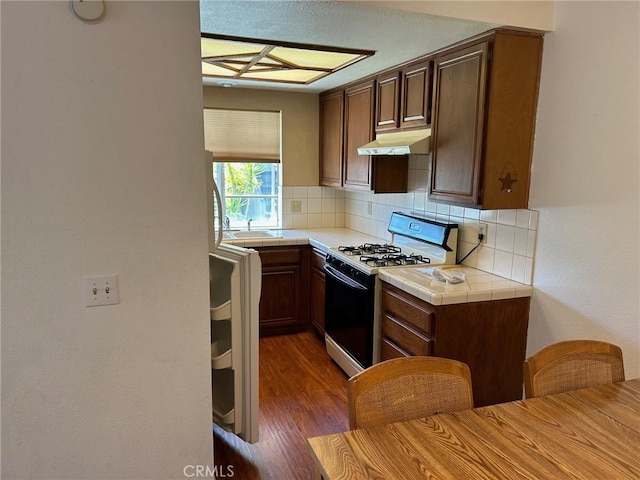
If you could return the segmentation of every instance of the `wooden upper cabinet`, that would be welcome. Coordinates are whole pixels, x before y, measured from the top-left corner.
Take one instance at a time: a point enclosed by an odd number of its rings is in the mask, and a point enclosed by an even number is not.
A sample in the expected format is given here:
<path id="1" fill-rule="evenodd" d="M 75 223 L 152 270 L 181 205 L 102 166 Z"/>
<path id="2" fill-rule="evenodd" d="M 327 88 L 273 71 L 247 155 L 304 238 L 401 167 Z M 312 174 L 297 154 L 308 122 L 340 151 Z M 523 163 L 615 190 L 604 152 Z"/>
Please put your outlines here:
<path id="1" fill-rule="evenodd" d="M 336 187 L 342 187 L 343 132 L 344 98 L 344 90 L 332 93 L 320 95 L 320 185 Z"/>
<path id="2" fill-rule="evenodd" d="M 432 174 L 428 198 L 432 201 L 485 209 L 504 209 L 527 208 L 536 111 L 542 52 L 542 35 L 505 31 L 497 31 L 480 42 L 459 46 L 438 55 L 434 63 L 433 121 L 432 130 Z"/>
<path id="3" fill-rule="evenodd" d="M 375 90 L 377 82 L 368 80 L 342 90 L 320 94 L 320 184 L 325 186 L 340 187 L 349 190 L 372 190 L 376 193 L 407 193 L 408 183 L 408 160 L 407 156 L 387 157 L 375 157 L 359 155 L 356 149 L 373 140 L 375 104 Z M 400 84 L 396 80 L 395 89 Z"/>
<path id="4" fill-rule="evenodd" d="M 357 148 L 372 141 L 373 137 L 374 97 L 374 81 L 370 80 L 353 86 L 345 90 L 344 143 L 343 184 L 345 188 L 367 190 L 371 190 L 371 157 L 367 155 L 358 155 Z"/>
<path id="5" fill-rule="evenodd" d="M 427 127 L 431 122 L 430 115 L 430 111 L 432 76 L 431 68 L 432 64 L 432 60 L 424 60 L 409 65 L 403 68 L 401 72 L 401 99 L 400 128 Z"/>
<path id="6" fill-rule="evenodd" d="M 389 130 L 397 129 L 400 125 L 399 117 L 400 109 L 400 72 L 395 71 L 378 77 L 376 85 L 377 85 L 375 124 L 375 128 L 376 132 L 382 132 Z"/>
<path id="7" fill-rule="evenodd" d="M 453 200 L 469 206 L 477 205 L 479 197 L 479 181 L 482 145 L 488 43 L 483 43 L 478 45 L 438 57 L 435 62 L 435 82 L 436 88 L 434 104 L 435 120 L 432 132 L 432 175 L 429 193 L 430 199 L 445 200 Z"/>
<path id="8" fill-rule="evenodd" d="M 431 60 L 420 60 L 420 61 L 407 65 L 401 69 L 383 74 L 377 77 L 375 123 L 375 130 L 382 133 L 400 129 L 426 127 L 430 124 L 431 78 Z"/>

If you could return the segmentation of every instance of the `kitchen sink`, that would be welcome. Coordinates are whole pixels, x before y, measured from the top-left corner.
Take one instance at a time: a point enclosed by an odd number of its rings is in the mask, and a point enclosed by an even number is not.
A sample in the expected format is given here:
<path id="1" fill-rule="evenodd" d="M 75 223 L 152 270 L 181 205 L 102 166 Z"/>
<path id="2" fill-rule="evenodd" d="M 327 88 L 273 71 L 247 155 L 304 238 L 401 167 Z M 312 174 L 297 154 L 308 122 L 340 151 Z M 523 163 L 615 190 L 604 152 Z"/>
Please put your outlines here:
<path id="1" fill-rule="evenodd" d="M 227 233 L 232 238 L 240 239 L 245 238 L 259 238 L 272 237 L 274 236 L 271 231 L 265 230 L 246 230 L 242 231 L 238 231 Z"/>

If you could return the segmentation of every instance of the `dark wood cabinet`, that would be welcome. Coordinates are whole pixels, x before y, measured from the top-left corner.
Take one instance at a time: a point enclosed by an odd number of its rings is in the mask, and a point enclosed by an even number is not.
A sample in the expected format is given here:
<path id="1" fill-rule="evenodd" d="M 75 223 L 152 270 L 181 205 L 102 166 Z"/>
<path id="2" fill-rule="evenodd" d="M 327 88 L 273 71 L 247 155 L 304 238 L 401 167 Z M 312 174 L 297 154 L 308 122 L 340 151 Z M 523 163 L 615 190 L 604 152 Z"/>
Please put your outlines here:
<path id="1" fill-rule="evenodd" d="M 338 187 L 342 185 L 345 190 L 372 190 L 376 193 L 406 193 L 408 185 L 408 158 L 400 156 L 392 158 L 388 157 L 374 157 L 358 154 L 357 149 L 373 139 L 375 98 L 375 81 L 372 79 L 352 85 L 344 90 L 326 92 L 320 95 L 320 185 Z"/>
<path id="2" fill-rule="evenodd" d="M 320 95 L 320 185 L 335 187 L 342 187 L 343 135 L 344 97 L 344 91 L 338 91 Z"/>
<path id="3" fill-rule="evenodd" d="M 401 98 L 400 127 L 404 129 L 409 128 L 427 127 L 431 122 L 431 108 L 432 62 L 431 60 L 422 60 L 405 66 L 401 71 Z"/>
<path id="4" fill-rule="evenodd" d="M 431 69 L 432 61 L 428 59 L 408 64 L 400 69 L 378 75 L 376 86 L 375 132 L 388 133 L 399 129 L 426 128 L 430 122 L 431 82 L 432 74 Z"/>
<path id="5" fill-rule="evenodd" d="M 374 131 L 380 134 L 431 127 L 431 177 L 429 185 L 429 200 L 436 202 L 485 209 L 505 209 L 528 208 L 529 186 L 543 41 L 543 34 L 509 29 L 497 29 L 441 50 L 337 90 L 326 92 L 320 95 L 320 184 L 354 190 L 372 190 L 376 193 L 407 193 L 407 158 L 395 162 L 387 156 L 360 156 L 356 149 L 372 140 Z"/>
<path id="6" fill-rule="evenodd" d="M 327 254 L 315 248 L 311 250 L 310 265 L 311 263 L 309 287 L 310 288 L 309 299 L 309 316 L 311 325 L 319 336 L 324 340 L 325 284 L 325 274 L 323 270 Z"/>
<path id="7" fill-rule="evenodd" d="M 260 336 L 279 334 L 292 333 L 308 329 L 309 307 L 308 297 L 309 293 L 309 246 L 302 247 L 289 246 L 285 247 L 257 247 L 262 263 L 262 290 L 259 311 Z"/>
<path id="8" fill-rule="evenodd" d="M 434 77 L 432 141 L 432 174 L 428 198 L 432 201 L 486 209 L 527 208 L 536 110 L 542 53 L 542 35 L 508 31 L 497 31 L 490 35 L 439 53 L 435 58 Z"/>
<path id="9" fill-rule="evenodd" d="M 344 187 L 356 190 L 371 190 L 371 156 L 358 154 L 357 148 L 373 140 L 374 81 L 370 80 L 345 89 L 344 142 L 343 183 Z"/>
<path id="10" fill-rule="evenodd" d="M 375 132 L 382 132 L 399 128 L 400 124 L 399 116 L 400 112 L 400 72 L 395 71 L 393 72 L 384 74 L 378 77 L 376 84 Z"/>
<path id="11" fill-rule="evenodd" d="M 415 355 L 431 355 L 458 360 L 467 364 L 471 371 L 475 407 L 522 399 L 522 367 L 525 355 L 530 298 L 522 298 L 434 306 L 382 281 L 382 294 L 380 360 Z"/>

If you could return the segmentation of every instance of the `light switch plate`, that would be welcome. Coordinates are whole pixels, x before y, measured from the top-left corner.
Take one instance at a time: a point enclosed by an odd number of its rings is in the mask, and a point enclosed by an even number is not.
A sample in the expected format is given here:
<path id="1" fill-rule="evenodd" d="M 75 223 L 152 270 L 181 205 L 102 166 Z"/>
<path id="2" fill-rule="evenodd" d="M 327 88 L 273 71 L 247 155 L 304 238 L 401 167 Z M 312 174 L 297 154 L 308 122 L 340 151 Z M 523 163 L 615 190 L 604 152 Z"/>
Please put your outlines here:
<path id="1" fill-rule="evenodd" d="M 89 307 L 115 304 L 119 304 L 119 295 L 117 279 L 117 275 L 112 275 L 110 276 L 84 277 L 85 306 Z"/>

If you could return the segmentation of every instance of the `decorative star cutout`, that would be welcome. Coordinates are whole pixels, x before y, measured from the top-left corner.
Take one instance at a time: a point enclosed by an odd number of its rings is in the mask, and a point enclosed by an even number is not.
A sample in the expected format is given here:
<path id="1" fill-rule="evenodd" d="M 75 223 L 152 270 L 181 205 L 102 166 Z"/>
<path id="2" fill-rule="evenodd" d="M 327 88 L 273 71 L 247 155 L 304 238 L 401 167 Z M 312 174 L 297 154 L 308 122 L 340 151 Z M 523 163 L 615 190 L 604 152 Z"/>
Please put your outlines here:
<path id="1" fill-rule="evenodd" d="M 502 184 L 501 191 L 505 190 L 506 188 L 507 192 L 511 192 L 512 188 L 512 184 L 518 181 L 517 179 L 512 179 L 511 177 L 511 173 L 507 173 L 504 177 L 498 179 L 502 182 Z"/>

